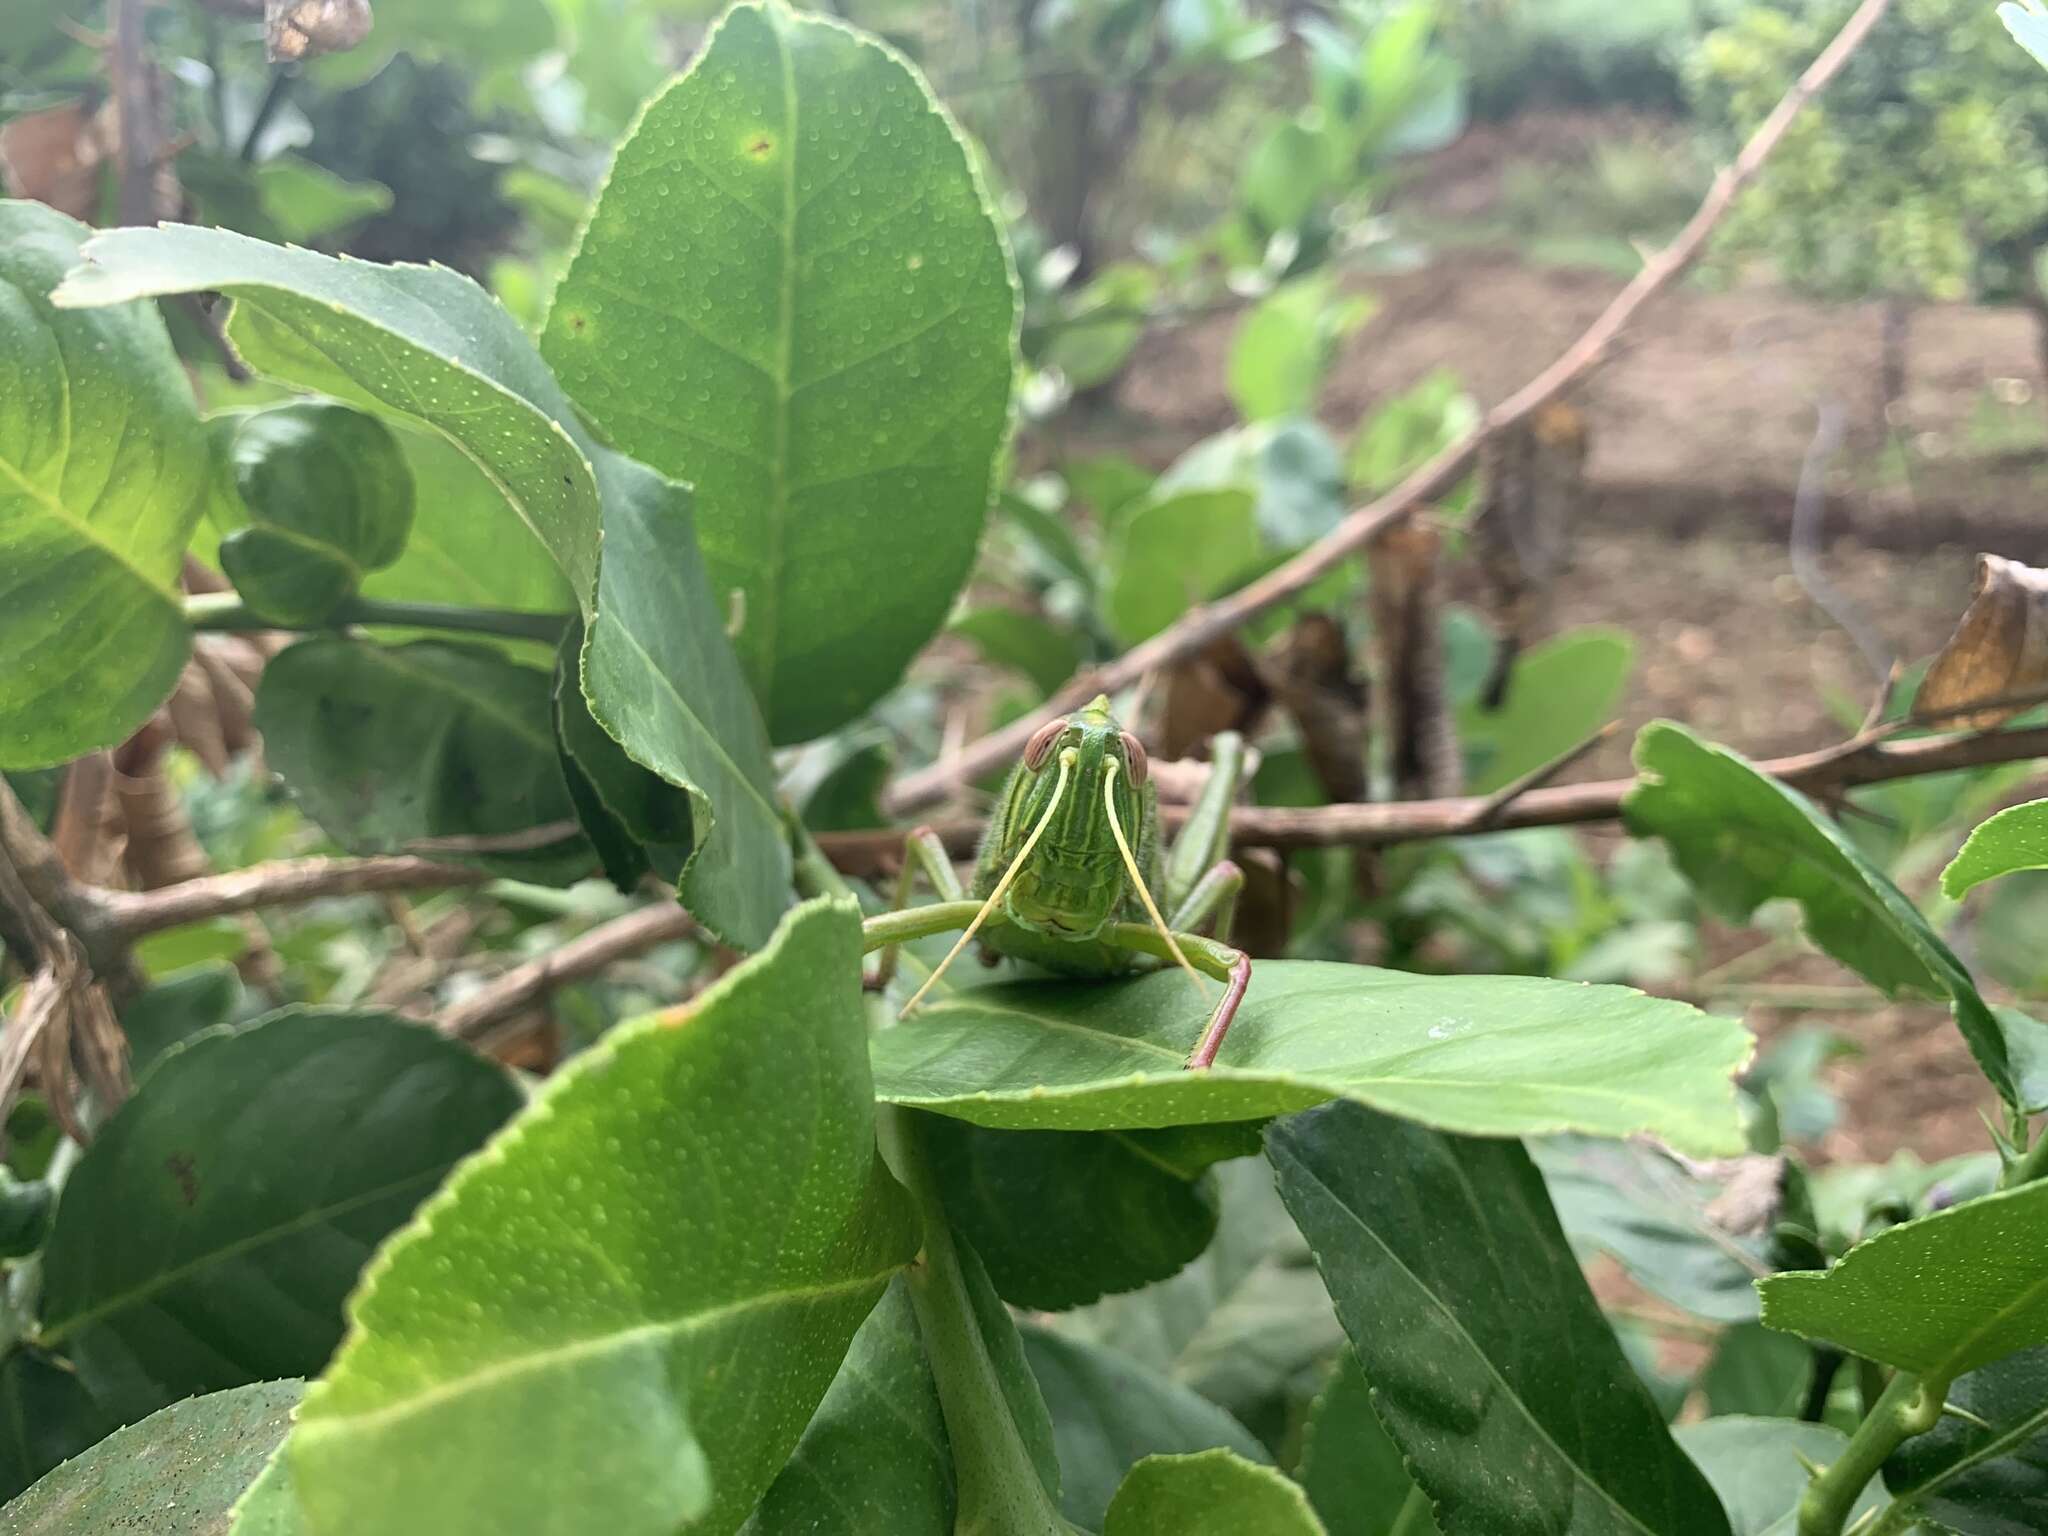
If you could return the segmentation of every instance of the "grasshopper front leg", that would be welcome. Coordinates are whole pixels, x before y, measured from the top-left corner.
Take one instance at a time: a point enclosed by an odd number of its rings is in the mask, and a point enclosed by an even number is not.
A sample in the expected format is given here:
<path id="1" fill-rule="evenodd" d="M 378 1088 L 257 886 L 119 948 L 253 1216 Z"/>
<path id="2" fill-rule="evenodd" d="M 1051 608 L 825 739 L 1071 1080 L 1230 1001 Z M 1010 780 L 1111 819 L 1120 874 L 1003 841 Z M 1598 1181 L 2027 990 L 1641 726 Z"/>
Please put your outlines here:
<path id="1" fill-rule="evenodd" d="M 1184 1066 L 1189 1070 L 1202 1070 L 1212 1065 L 1246 992 L 1251 976 L 1251 959 L 1246 953 L 1218 940 L 1195 934 L 1177 932 L 1174 937 L 1182 952 L 1198 970 L 1225 984 L 1225 992 Z M 1151 926 L 1121 921 L 1110 926 L 1103 936 L 1107 942 L 1162 959 L 1173 958 L 1164 938 Z"/>

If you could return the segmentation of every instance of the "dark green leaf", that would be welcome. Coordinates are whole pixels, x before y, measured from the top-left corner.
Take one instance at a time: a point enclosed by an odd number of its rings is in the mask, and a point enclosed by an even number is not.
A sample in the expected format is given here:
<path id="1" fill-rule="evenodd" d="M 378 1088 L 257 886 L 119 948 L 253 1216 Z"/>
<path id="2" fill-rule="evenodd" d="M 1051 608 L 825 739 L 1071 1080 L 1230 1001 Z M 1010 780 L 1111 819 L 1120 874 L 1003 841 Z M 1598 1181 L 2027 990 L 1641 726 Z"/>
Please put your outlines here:
<path id="1" fill-rule="evenodd" d="M 1078 668 L 1082 654 L 1080 641 L 1074 634 L 1037 615 L 1006 608 L 986 607 L 964 614 L 949 625 L 949 630 L 970 640 L 990 663 L 1019 670 L 1035 684 L 1041 695 L 1050 695 L 1064 684 Z"/>
<path id="2" fill-rule="evenodd" d="M 490 648 L 435 640 L 388 647 L 332 634 L 303 639 L 271 659 L 259 685 L 254 716 L 271 767 L 290 785 L 307 813 L 352 853 L 429 851 L 419 845 L 438 839 L 502 840 L 522 834 L 554 834 L 530 849 L 487 851 L 450 845 L 444 856 L 519 878 L 567 883 L 590 873 L 593 853 L 578 829 L 554 740 L 550 678 L 542 671 L 515 665 Z"/>
<path id="3" fill-rule="evenodd" d="M 54 1203 L 54 1194 L 51 1185 L 40 1180 L 23 1182 L 4 1166 L 0 1166 L 0 1259 L 20 1258 L 32 1253 L 41 1246 L 47 1235 Z"/>
<path id="4" fill-rule="evenodd" d="M 1738 1024 L 1624 989 L 1518 977 L 1429 977 L 1326 962 L 1260 962 L 1215 1068 L 1193 1074 L 1181 1067 L 1205 1020 L 1182 975 L 1161 973 L 1125 982 L 1032 982 L 962 990 L 875 1037 L 876 1089 L 883 1098 L 998 1128 L 1104 1130 L 1261 1119 L 1343 1096 L 1452 1130 L 1508 1136 L 1566 1130 L 1617 1136 L 1645 1130 L 1692 1154 L 1731 1154 L 1742 1149 L 1730 1076 L 1748 1056 L 1749 1036 Z"/>
<path id="5" fill-rule="evenodd" d="M 227 1023 L 243 998 L 240 977 L 230 964 L 212 963 L 184 971 L 156 985 L 120 1007 L 120 1022 L 128 1041 L 130 1074 L 138 1082 L 143 1080 L 159 1058 L 171 1049 L 205 1030 Z"/>
<path id="6" fill-rule="evenodd" d="M 904 1282 L 898 1277 L 857 1332 L 838 1373 L 792 1455 L 741 1532 L 741 1536 L 872 1536 L 953 1536 L 952 1465 L 942 1412 Z"/>
<path id="7" fill-rule="evenodd" d="M 1348 1347 L 1312 1410 L 1306 1428 L 1298 1477 L 1330 1536 L 1438 1536 L 1429 1501 L 1409 1476 L 1399 1449 L 1381 1425 L 1372 1406 L 1368 1384 Z"/>
<path id="8" fill-rule="evenodd" d="M 1980 1067 L 2010 1103 L 2023 1097 L 2001 1029 L 1963 966 L 1908 899 L 1802 794 L 1759 772 L 1742 757 L 1669 722 L 1652 722 L 1638 735 L 1634 756 L 1642 776 L 1623 811 L 1632 834 L 1662 837 L 1706 904 L 1730 920 L 1746 920 L 1762 902 L 1780 897 L 1798 900 L 1812 941 L 1888 993 L 1907 991 L 1948 995 L 1956 1020 Z"/>
<path id="9" fill-rule="evenodd" d="M 1617 1344 L 1566 1243 L 1535 1167 L 1518 1143 L 1451 1137 L 1344 1102 L 1277 1123 L 1267 1135 L 1281 1193 L 1308 1241 L 1374 1393 L 1374 1408 L 1432 1502 L 1444 1536 L 1493 1536 L 1510 1528 L 1665 1536 L 1728 1536 L 1728 1527 L 1704 1481 L 1671 1441 L 1661 1415 Z"/>
<path id="10" fill-rule="evenodd" d="M 298 402 L 259 412 L 242 420 L 236 430 L 233 457 L 238 493 L 252 521 L 220 541 L 221 565 L 251 609 L 282 624 L 306 626 L 325 618 L 358 590 L 365 572 L 394 564 L 404 549 L 414 513 L 414 485 L 395 433 L 375 417 L 332 402 Z"/>
<path id="11" fill-rule="evenodd" d="M 136 1418 L 180 1397 L 255 1381 L 317 1372 L 342 1335 L 341 1304 L 374 1246 L 518 1106 L 520 1093 L 506 1073 L 428 1028 L 379 1012 L 290 1010 L 239 1031 L 206 1034 L 165 1055 L 132 1100 L 111 1116 L 68 1178 L 45 1256 L 41 1339 L 70 1351 L 98 1401 L 123 1418 Z"/>
<path id="12" fill-rule="evenodd" d="M 1796 1417 L 1804 1407 L 1814 1368 L 1812 1350 L 1802 1340 L 1747 1322 L 1722 1332 L 1700 1380 L 1710 1414 L 1779 1418 Z"/>
<path id="13" fill-rule="evenodd" d="M 1772 1270 L 1761 1242 L 1739 1238 L 1717 1226 L 1708 1210 L 1720 1189 L 1690 1176 L 1668 1155 L 1639 1143 L 1618 1143 L 1558 1137 L 1533 1143 L 1529 1150 L 1544 1178 L 1561 1225 L 1577 1249 L 1603 1252 L 1620 1261 L 1636 1281 L 1665 1300 L 1696 1315 L 1728 1324 L 1754 1320 L 1759 1309 L 1753 1282 Z"/>
<path id="14" fill-rule="evenodd" d="M 572 394 L 618 447 L 693 485 L 711 591 L 743 594 L 736 646 L 776 742 L 806 740 L 842 724 L 882 695 L 938 626 L 973 561 L 1008 414 L 1016 304 L 1002 243 L 964 148 L 922 82 L 900 57 L 834 21 L 745 4 L 729 12 L 694 65 L 649 106 L 620 150 L 553 305 L 542 346 Z"/>
<path id="15" fill-rule="evenodd" d="M 0 657 L 0 766 L 30 768 L 58 763 L 122 740 L 169 695 L 190 647 L 176 580 L 186 543 L 203 512 L 212 469 L 207 442 L 163 324 L 150 305 L 131 304 L 96 315 L 54 310 L 47 296 L 77 256 L 86 228 L 40 204 L 0 200 Z"/>
<path id="16" fill-rule="evenodd" d="M 880 829 L 889 823 L 881 808 L 881 796 L 894 767 L 894 755 L 885 743 L 872 740 L 854 747 L 820 779 L 803 804 L 803 822 L 811 831 Z"/>
<path id="17" fill-rule="evenodd" d="M 11 1501 L 53 1469 L 94 1444 L 118 1427 L 99 1407 L 67 1363 L 30 1348 L 16 1346 L 0 1362 L 0 1505 L 0 1533 L 10 1536 L 27 1529 L 10 1524 L 19 1513 Z"/>
<path id="18" fill-rule="evenodd" d="M 325 1377 L 310 1390 L 288 1449 L 296 1492 L 314 1535 L 444 1536 L 448 1531 L 557 1532 L 569 1510 L 574 1528 L 630 1536 L 737 1530 L 789 1456 L 861 1322 L 918 1245 L 913 1216 L 876 1157 L 859 982 L 858 914 L 848 905 L 817 902 L 792 913 L 766 948 L 684 1007 L 618 1028 L 550 1080 L 533 1104 L 386 1249 L 350 1305 L 352 1332 Z"/>
<path id="19" fill-rule="evenodd" d="M 1964 1375 L 1952 1384 L 1946 1401 L 1983 1421 L 1989 1428 L 1947 1415 L 1929 1433 L 1907 1440 L 1886 1464 L 1883 1475 L 1895 1498 L 1909 1498 L 1943 1527 L 1966 1536 L 2035 1536 L 2048 1527 L 2048 1347 L 2024 1350 Z"/>
<path id="20" fill-rule="evenodd" d="M 1207 1169 L 1217 1159 L 1257 1151 L 1256 1130 L 1249 1147 L 1217 1143 L 1217 1127 L 1125 1132 L 1046 1132 L 993 1130 L 937 1116 L 926 1134 L 933 1166 L 950 1221 L 979 1254 L 999 1295 L 1016 1306 L 1059 1311 L 1168 1277 L 1205 1249 L 1216 1228 L 1217 1200 Z"/>
<path id="21" fill-rule="evenodd" d="M 1787 1419 L 1728 1417 L 1682 1426 L 1675 1432 L 1680 1445 L 1706 1475 L 1727 1514 L 1733 1536 L 1795 1536 L 1797 1507 L 1811 1477 L 1801 1456 L 1814 1465 L 1826 1465 L 1840 1458 L 1848 1437 L 1833 1427 Z M 1881 1485 L 1874 1478 L 1853 1506 L 1852 1519 L 1887 1503 Z"/>
<path id="22" fill-rule="evenodd" d="M 1270 1459 L 1250 1433 L 1227 1413 L 1189 1389 L 1116 1352 L 1039 1328 L 1020 1329 L 1026 1356 L 1050 1412 L 1061 1472 L 1061 1508 L 1066 1517 L 1087 1531 L 1100 1529 L 1110 1501 L 1131 1467 L 1149 1455 L 1195 1452 L 1221 1446 L 1259 1463 Z"/>
<path id="23" fill-rule="evenodd" d="M 93 1536 L 136 1529 L 152 1536 L 221 1536 L 234 1503 L 258 1475 L 287 1430 L 303 1385 L 298 1381 L 274 1379 L 176 1403 L 122 1429 L 57 1470 L 0 1513 L 0 1536 Z"/>
<path id="24" fill-rule="evenodd" d="M 1264 1536 L 1323 1536 L 1323 1530 L 1300 1487 L 1273 1470 L 1248 1461 L 1228 1450 L 1210 1450 L 1195 1454 L 1151 1456 L 1134 1467 L 1112 1501 L 1103 1528 L 1104 1536 L 1239 1536 L 1252 1531 Z"/>
<path id="25" fill-rule="evenodd" d="M 1943 894 L 1956 901 L 1974 886 L 2016 871 L 2048 868 L 2048 800 L 2037 800 L 2000 811 L 1973 829 L 1960 851 L 1943 871 L 1941 879 Z"/>
<path id="26" fill-rule="evenodd" d="M 631 892 L 648 871 L 657 870 L 664 880 L 675 883 L 690 860 L 693 842 L 689 795 L 632 760 L 592 716 L 578 681 L 578 665 L 584 639 L 578 625 L 565 638 L 558 656 L 554 692 L 554 722 L 567 786 L 581 823 L 598 852 L 609 877 L 622 892 Z"/>
<path id="27" fill-rule="evenodd" d="M 1778 1274 L 1762 1282 L 1763 1321 L 1769 1327 L 1829 1341 L 1852 1353 L 1937 1380 L 1948 1380 L 2022 1349 L 2048 1343 L 2048 1182 L 2035 1182 L 1985 1196 L 1894 1226 L 1858 1244 L 1828 1271 Z"/>
<path id="28" fill-rule="evenodd" d="M 1119 638 L 1132 645 L 1163 629 L 1193 603 L 1218 594 L 1259 559 L 1261 548 L 1251 491 L 1238 488 L 1155 496 L 1128 514 L 1120 524 L 1117 546 L 1110 563 L 1115 575 L 1107 597 L 1107 615 Z"/>

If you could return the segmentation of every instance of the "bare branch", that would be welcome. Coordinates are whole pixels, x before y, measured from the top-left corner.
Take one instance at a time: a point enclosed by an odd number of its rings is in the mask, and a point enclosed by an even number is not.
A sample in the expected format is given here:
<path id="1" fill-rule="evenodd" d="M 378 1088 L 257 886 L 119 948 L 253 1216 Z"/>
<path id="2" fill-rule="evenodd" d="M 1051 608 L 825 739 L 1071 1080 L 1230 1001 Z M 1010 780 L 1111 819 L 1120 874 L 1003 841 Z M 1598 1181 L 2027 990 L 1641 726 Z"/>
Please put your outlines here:
<path id="1" fill-rule="evenodd" d="M 1341 846 L 1371 847 L 1465 835 L 1489 826 L 1502 829 L 1609 821 L 1620 817 L 1623 799 L 1638 781 L 1623 779 L 1527 790 L 1489 814 L 1494 796 L 1307 807 L 1237 807 L 1231 814 L 1232 841 L 1236 846 L 1286 848 Z M 1963 733 L 1901 741 L 1859 737 L 1826 749 L 1755 763 L 1758 770 L 1813 796 L 1828 796 L 1864 785 L 1948 771 L 2048 756 L 2048 726 L 1993 733 Z M 868 877 L 893 867 L 902 847 L 902 829 L 817 834 L 817 842 L 839 870 Z M 970 857 L 983 831 L 980 822 L 962 819 L 933 827 L 955 858 Z M 1162 807 L 1161 820 L 1172 829 L 1185 817 L 1184 807 Z"/>
<path id="2" fill-rule="evenodd" d="M 446 1033 L 473 1040 L 501 1021 L 521 1011 L 558 986 L 595 973 L 614 962 L 700 932 L 686 911 L 671 901 L 639 909 L 598 926 L 550 952 L 507 971 L 458 1004 L 441 1011 L 440 1022 Z"/>
<path id="3" fill-rule="evenodd" d="M 1378 531 L 1452 489 L 1472 465 L 1482 444 L 1518 424 L 1570 387 L 1607 357 L 1620 334 L 1646 303 L 1666 289 L 1696 261 L 1721 218 L 1771 154 L 1800 110 L 1830 81 L 1887 10 L 1890 0 L 1865 0 L 1755 132 L 1732 163 L 1721 170 L 1699 208 L 1671 244 L 1651 258 L 1571 347 L 1514 395 L 1490 411 L 1480 425 L 1449 445 L 1390 492 L 1351 513 L 1331 532 L 1268 574 L 1220 600 L 1193 608 L 1174 624 L 1109 664 L 1081 675 L 1036 711 L 895 783 L 886 797 L 889 811 L 904 814 L 939 802 L 958 785 L 972 782 L 1014 758 L 1040 725 L 1081 705 L 1098 692 L 1113 692 L 1196 651 L 1299 592 L 1362 548 Z"/>

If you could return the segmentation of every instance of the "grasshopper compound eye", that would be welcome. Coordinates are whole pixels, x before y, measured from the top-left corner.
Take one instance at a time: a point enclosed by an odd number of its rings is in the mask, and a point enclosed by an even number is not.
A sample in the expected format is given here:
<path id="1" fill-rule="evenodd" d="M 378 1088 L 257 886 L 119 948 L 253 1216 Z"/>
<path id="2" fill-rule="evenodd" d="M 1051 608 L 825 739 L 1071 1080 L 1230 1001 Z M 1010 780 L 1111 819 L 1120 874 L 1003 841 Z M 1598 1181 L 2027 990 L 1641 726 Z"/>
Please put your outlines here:
<path id="1" fill-rule="evenodd" d="M 1141 786 L 1146 782 L 1149 771 L 1148 756 L 1141 742 L 1130 732 L 1121 732 L 1121 738 L 1127 759 L 1131 783 L 1134 787 Z"/>
<path id="2" fill-rule="evenodd" d="M 1069 723 L 1065 718 L 1049 721 L 1034 734 L 1025 748 L 1024 761 L 1027 767 L 1034 772 L 1041 770 L 1053 747 L 1068 727 Z"/>

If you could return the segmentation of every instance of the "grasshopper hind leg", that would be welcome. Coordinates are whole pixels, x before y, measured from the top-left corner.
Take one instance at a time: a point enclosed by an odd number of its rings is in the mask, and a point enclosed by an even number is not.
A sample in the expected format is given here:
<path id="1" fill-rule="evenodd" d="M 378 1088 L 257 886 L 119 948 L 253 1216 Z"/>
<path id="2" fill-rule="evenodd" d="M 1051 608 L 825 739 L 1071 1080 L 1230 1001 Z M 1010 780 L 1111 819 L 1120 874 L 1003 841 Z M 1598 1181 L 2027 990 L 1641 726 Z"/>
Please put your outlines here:
<path id="1" fill-rule="evenodd" d="M 1219 939 L 1183 932 L 1174 935 L 1180 948 L 1197 971 L 1224 983 L 1226 989 L 1184 1065 L 1189 1070 L 1201 1070 L 1213 1065 L 1248 988 L 1252 967 L 1251 956 Z M 1160 935 L 1147 924 L 1122 922 L 1111 925 L 1104 936 L 1109 943 L 1163 960 L 1171 957 Z"/>

